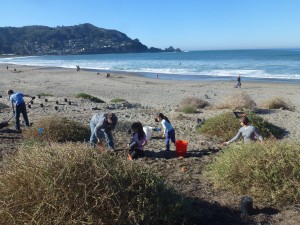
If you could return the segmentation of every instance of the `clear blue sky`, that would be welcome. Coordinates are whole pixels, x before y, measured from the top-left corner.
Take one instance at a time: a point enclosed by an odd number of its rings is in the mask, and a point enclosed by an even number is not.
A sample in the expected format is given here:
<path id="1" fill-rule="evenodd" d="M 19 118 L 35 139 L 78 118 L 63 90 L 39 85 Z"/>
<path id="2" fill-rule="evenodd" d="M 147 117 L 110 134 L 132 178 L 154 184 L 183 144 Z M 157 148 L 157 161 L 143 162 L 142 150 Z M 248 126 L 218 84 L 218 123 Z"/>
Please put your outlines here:
<path id="1" fill-rule="evenodd" d="M 122 32 L 132 39 L 138 38 L 141 42 L 149 47 L 165 48 L 171 46 L 185 50 L 243 49 L 264 48 L 300 48 L 300 0 L 0 0 L 0 27 L 10 26 L 17 27 L 28 25 L 43 25 L 52 27 L 76 25 L 84 23 L 90 23 L 98 27 L 117 30 Z"/>

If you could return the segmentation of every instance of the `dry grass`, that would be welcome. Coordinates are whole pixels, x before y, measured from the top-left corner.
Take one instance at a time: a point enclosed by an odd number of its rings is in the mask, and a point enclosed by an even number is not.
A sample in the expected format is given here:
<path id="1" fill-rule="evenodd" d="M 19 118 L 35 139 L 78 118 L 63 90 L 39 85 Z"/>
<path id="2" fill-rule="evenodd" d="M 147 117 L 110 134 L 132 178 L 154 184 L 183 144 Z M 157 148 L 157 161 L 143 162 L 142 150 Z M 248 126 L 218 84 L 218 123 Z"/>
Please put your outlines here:
<path id="1" fill-rule="evenodd" d="M 281 109 L 285 110 L 294 111 L 295 109 L 295 108 L 291 103 L 290 101 L 285 100 L 282 98 L 278 97 L 274 97 L 274 98 L 268 100 L 262 103 L 261 106 L 262 108 L 271 109 Z"/>
<path id="2" fill-rule="evenodd" d="M 215 189 L 225 189 L 231 192 L 249 195 L 260 201 L 269 205 L 287 205 L 300 203 L 300 166 L 299 162 L 300 146 L 290 142 L 272 142 L 255 143 L 240 145 L 233 144 L 227 147 L 223 152 L 207 169 L 207 178 L 211 180 Z"/>
<path id="3" fill-rule="evenodd" d="M 206 101 L 196 97 L 186 97 L 188 98 L 184 98 L 180 103 L 179 111 L 181 112 L 188 113 L 194 113 L 198 112 L 199 109 L 202 109 L 210 105 L 209 104 L 207 101 Z"/>
<path id="4" fill-rule="evenodd" d="M 79 224 L 113 224 L 117 225 L 136 224 L 194 224 L 188 217 L 191 209 L 186 208 L 182 198 L 170 188 L 148 168 L 138 164 L 122 160 L 109 154 L 100 154 L 94 149 L 82 144 L 73 144 L 69 143 L 63 144 L 52 143 L 44 146 L 39 145 L 23 146 L 16 155 L 6 159 L 3 168 L 0 172 L 0 224 L 10 225 L 15 224 L 48 224 L 59 225 L 64 224 L 68 225 Z"/>
<path id="5" fill-rule="evenodd" d="M 250 96 L 244 92 L 242 92 L 238 93 L 232 94 L 224 98 L 222 98 L 220 103 L 215 106 L 218 109 L 222 109 L 241 110 L 252 110 L 256 109 L 256 103 L 252 100 Z"/>
<path id="6" fill-rule="evenodd" d="M 89 127 L 81 124 L 77 122 L 61 117 L 54 116 L 52 117 L 46 117 L 39 120 L 29 129 L 23 132 L 25 139 L 30 140 L 42 141 L 53 142 L 78 141 L 84 142 L 84 140 L 89 141 L 90 132 Z"/>
<path id="7" fill-rule="evenodd" d="M 192 106 L 196 108 L 197 109 L 202 109 L 210 105 L 209 104 L 207 101 L 206 101 L 196 97 L 186 97 L 188 98 L 184 98 L 180 103 L 180 106 L 183 107 Z"/>

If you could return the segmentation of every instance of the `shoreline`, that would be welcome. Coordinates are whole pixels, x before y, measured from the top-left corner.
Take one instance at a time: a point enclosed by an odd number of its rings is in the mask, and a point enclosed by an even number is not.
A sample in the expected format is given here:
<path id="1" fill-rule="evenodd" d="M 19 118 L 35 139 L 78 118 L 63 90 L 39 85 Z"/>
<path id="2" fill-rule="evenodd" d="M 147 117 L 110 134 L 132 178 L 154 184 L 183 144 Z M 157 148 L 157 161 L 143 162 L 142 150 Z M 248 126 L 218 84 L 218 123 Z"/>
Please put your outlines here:
<path id="1" fill-rule="evenodd" d="M 202 75 L 188 75 L 176 74 L 160 73 L 146 72 L 118 71 L 114 70 L 96 69 L 87 68 L 81 67 L 80 70 L 82 71 L 86 71 L 100 73 L 105 73 L 124 74 L 134 76 L 138 76 L 151 79 L 157 79 L 157 74 L 160 80 L 175 81 L 196 81 L 220 82 L 232 81 L 236 82 L 236 76 L 224 76 Z M 296 83 L 300 84 L 300 79 L 294 79 L 272 78 L 267 78 L 245 77 L 241 76 L 242 82 L 268 83 L 283 83 L 292 84 Z M 36 66 L 21 64 L 14 64 L 0 63 L 0 65 L 6 66 L 6 65 L 15 67 L 19 67 L 21 66 L 41 69 L 50 70 L 68 69 L 73 70 L 73 68 L 67 67 L 43 66 Z M 74 71 L 76 68 L 74 65 Z"/>

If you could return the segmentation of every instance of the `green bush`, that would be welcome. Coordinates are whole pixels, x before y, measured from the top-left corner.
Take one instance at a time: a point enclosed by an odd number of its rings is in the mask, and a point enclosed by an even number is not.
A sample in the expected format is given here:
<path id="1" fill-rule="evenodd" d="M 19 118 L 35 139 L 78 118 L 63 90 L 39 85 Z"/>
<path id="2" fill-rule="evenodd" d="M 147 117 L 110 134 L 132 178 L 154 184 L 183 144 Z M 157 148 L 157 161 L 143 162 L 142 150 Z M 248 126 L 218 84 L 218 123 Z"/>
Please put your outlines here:
<path id="1" fill-rule="evenodd" d="M 87 125 L 83 125 L 77 122 L 61 117 L 54 116 L 52 117 L 46 117 L 41 119 L 34 123 L 34 124 L 29 130 L 24 130 L 23 134 L 26 139 L 30 141 L 42 141 L 44 140 L 48 142 L 56 142 L 75 141 L 79 141 L 83 142 L 85 140 L 89 140 L 90 133 L 90 129 Z"/>
<path id="2" fill-rule="evenodd" d="M 237 133 L 241 126 L 240 123 L 240 118 L 236 118 L 231 112 L 226 112 L 214 117 L 208 119 L 201 126 L 198 130 L 201 133 L 205 134 L 209 136 L 214 136 L 219 137 L 223 141 L 227 141 L 234 137 Z M 259 131 L 264 138 L 280 138 L 284 135 L 284 130 L 266 121 L 261 117 L 251 112 L 245 112 L 250 121 Z"/>
<path id="3" fill-rule="evenodd" d="M 54 144 L 43 146 L 38 145 L 24 147 L 14 156 L 6 160 L 3 168 L 0 172 L 0 224 L 10 225 L 15 224 L 51 224 L 55 225 L 68 224 L 113 224 L 117 225 L 136 224 L 193 224 L 188 216 L 191 209 L 175 191 L 168 186 L 148 168 L 141 164 L 133 163 L 108 154 L 100 154 L 94 149 L 82 144 Z"/>
<path id="4" fill-rule="evenodd" d="M 233 116 L 233 113 L 227 112 L 228 113 L 223 113 L 214 117 L 207 119 L 204 124 L 202 124 L 200 128 L 198 130 L 199 132 L 209 136 L 214 136 L 218 137 L 223 141 L 229 140 L 230 139 L 235 136 L 239 128 L 241 127 L 238 119 Z"/>
<path id="5" fill-rule="evenodd" d="M 80 98 L 87 99 L 93 102 L 98 103 L 104 103 L 106 102 L 102 100 L 89 94 L 83 93 L 79 93 L 75 95 L 75 98 Z"/>
<path id="6" fill-rule="evenodd" d="M 181 112 L 190 114 L 195 113 L 197 113 L 197 108 L 194 106 L 183 106 L 185 107 L 181 107 L 180 110 Z"/>
<path id="7" fill-rule="evenodd" d="M 216 190 L 225 189 L 231 192 L 249 195 L 264 203 L 272 204 L 287 205 L 299 203 L 300 199 L 300 166 L 299 162 L 300 146 L 296 144 L 287 142 L 261 142 L 242 145 L 232 144 L 225 148 L 220 156 L 210 165 L 206 169 L 206 177 L 212 182 L 213 186 Z"/>
<path id="8" fill-rule="evenodd" d="M 36 95 L 40 96 L 49 97 L 54 96 L 52 94 L 46 93 L 40 93 Z"/>
<path id="9" fill-rule="evenodd" d="M 115 103 L 122 102 L 126 102 L 126 100 L 121 98 L 114 98 L 116 99 L 112 99 L 111 102 Z"/>

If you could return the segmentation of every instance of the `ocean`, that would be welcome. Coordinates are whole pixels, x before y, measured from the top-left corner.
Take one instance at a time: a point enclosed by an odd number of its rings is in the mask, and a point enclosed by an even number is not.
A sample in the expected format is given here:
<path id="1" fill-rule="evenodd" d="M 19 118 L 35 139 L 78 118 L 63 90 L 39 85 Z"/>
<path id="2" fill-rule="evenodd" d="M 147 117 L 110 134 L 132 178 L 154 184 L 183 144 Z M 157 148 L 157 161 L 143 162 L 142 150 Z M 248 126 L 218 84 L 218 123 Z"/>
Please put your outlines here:
<path id="1" fill-rule="evenodd" d="M 242 80 L 262 81 L 273 82 L 300 82 L 300 49 L 281 49 L 277 50 L 227 50 L 205 51 L 195 51 L 167 53 L 141 53 L 119 54 L 72 55 L 54 56 L 37 56 L 0 58 L 0 63 L 7 64 L 12 64 L 33 66 L 74 68 L 78 65 L 83 69 L 92 70 L 99 72 L 104 71 L 108 71 L 136 73 L 138 75 L 153 78 L 159 77 L 159 79 L 178 80 L 235 80 L 238 75 L 242 76 Z"/>

